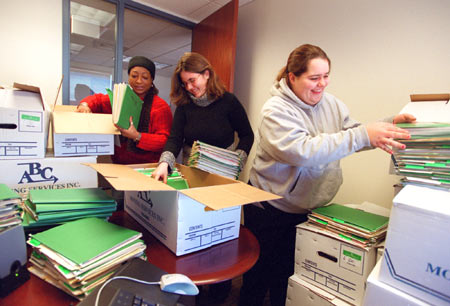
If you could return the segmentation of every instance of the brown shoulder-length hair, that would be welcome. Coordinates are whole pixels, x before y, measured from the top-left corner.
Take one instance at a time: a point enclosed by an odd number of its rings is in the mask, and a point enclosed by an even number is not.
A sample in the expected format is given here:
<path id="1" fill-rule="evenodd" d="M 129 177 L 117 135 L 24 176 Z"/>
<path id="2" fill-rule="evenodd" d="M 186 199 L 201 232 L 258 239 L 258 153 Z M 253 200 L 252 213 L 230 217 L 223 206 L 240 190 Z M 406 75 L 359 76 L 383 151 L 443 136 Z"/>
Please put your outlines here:
<path id="1" fill-rule="evenodd" d="M 206 92 L 209 99 L 214 100 L 222 96 L 226 92 L 226 88 L 215 72 L 208 60 L 201 54 L 193 52 L 186 52 L 179 60 L 172 77 L 172 83 L 170 97 L 172 102 L 177 106 L 188 104 L 191 100 L 186 89 L 182 85 L 180 74 L 183 71 L 203 74 L 207 69 L 209 72 L 209 78 L 207 84 Z"/>
<path id="2" fill-rule="evenodd" d="M 310 61 L 316 58 L 320 58 L 328 61 L 329 66 L 331 70 L 331 62 L 326 53 L 319 47 L 314 45 L 308 44 L 303 44 L 292 51 L 289 56 L 287 62 L 286 66 L 283 67 L 278 74 L 276 80 L 279 81 L 283 78 L 286 78 L 286 82 L 290 85 L 288 75 L 291 71 L 297 77 L 306 72 Z"/>

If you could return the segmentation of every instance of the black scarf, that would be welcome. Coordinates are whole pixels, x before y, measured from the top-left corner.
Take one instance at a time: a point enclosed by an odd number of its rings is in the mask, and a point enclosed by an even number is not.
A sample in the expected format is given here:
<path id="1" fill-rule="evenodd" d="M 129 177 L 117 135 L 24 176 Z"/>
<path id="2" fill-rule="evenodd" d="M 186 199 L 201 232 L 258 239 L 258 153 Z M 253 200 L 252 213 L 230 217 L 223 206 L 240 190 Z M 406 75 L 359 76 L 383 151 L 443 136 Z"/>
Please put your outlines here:
<path id="1" fill-rule="evenodd" d="M 144 101 L 141 112 L 139 123 L 137 129 L 138 132 L 143 133 L 148 133 L 149 126 L 150 122 L 150 117 L 153 100 L 154 96 L 154 93 L 153 86 L 146 95 L 144 99 Z M 145 153 L 146 151 L 137 147 L 137 144 L 133 139 L 127 138 L 127 151 L 138 153 Z"/>

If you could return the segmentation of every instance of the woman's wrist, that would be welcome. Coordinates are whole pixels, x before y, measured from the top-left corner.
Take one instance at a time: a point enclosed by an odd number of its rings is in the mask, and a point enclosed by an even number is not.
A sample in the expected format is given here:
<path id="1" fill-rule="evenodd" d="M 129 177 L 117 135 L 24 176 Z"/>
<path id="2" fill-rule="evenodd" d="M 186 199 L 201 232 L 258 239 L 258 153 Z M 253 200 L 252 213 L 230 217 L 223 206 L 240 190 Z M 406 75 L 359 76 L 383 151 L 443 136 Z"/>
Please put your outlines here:
<path id="1" fill-rule="evenodd" d="M 135 137 L 134 141 L 137 142 L 139 142 L 141 139 L 141 135 L 142 137 L 141 133 L 138 133 L 137 137 Z"/>

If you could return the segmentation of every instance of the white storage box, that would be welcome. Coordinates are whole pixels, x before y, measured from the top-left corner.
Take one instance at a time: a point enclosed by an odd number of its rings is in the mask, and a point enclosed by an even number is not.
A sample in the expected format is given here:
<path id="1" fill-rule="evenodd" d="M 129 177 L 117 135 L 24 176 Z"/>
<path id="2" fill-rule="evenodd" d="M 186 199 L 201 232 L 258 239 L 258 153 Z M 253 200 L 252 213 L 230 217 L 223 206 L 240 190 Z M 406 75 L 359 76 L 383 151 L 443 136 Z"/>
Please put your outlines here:
<path id="1" fill-rule="evenodd" d="M 65 106 L 57 105 L 52 115 L 54 151 L 54 156 L 61 156 L 110 155 L 114 155 L 114 134 L 121 134 L 114 126 L 112 122 L 112 114 L 106 114 L 80 113 L 75 112 L 74 106 Z"/>
<path id="2" fill-rule="evenodd" d="M 82 165 L 82 163 L 96 163 L 97 156 L 86 156 L 84 157 L 68 157 L 64 158 L 48 157 L 41 159 L 17 160 L 0 160 L 0 169 L 6 175 L 2 175 L 2 182 L 17 192 L 25 199 L 30 189 L 52 189 L 75 188 L 92 188 L 98 186 L 98 173 L 89 167 Z"/>
<path id="3" fill-rule="evenodd" d="M 6 89 L 0 88 L 0 159 L 19 159 L 44 158 L 47 146 L 49 114 L 46 110 L 44 100 L 38 87 L 14 83 L 14 89 Z"/>
<path id="4" fill-rule="evenodd" d="M 426 306 L 430 304 L 424 302 L 402 291 L 388 285 L 384 283 L 379 280 L 379 276 L 381 265 L 381 259 L 376 265 L 370 274 L 367 280 L 366 290 L 364 298 L 363 306 L 381 306 L 379 305 L 388 306 Z"/>
<path id="5" fill-rule="evenodd" d="M 331 294 L 303 280 L 296 275 L 294 275 L 289 278 L 288 285 L 286 302 L 285 306 L 349 306 L 351 305 Z"/>
<path id="6" fill-rule="evenodd" d="M 375 265 L 377 252 L 375 247 L 371 247 L 368 251 L 336 239 L 321 234 L 307 224 L 308 223 L 304 223 L 297 226 L 296 248 L 295 255 L 295 274 L 306 281 L 334 295 L 351 304 L 360 305 L 363 299 L 366 279 Z"/>
<path id="7" fill-rule="evenodd" d="M 394 199 L 391 213 L 381 271 L 379 277 L 381 281 L 408 293 L 418 298 L 435 305 L 450 304 L 450 237 L 449 233 L 450 225 L 450 191 L 407 185 L 399 193 Z"/>
<path id="8" fill-rule="evenodd" d="M 132 168 L 156 167 L 158 164 L 123 165 L 112 164 L 89 164 L 104 176 L 115 189 L 125 191 L 125 210 L 177 255 L 182 255 L 203 249 L 238 237 L 241 217 L 241 205 L 256 202 L 280 198 L 279 196 L 269 193 L 241 182 L 182 165 L 177 165 L 178 169 L 188 181 L 190 189 L 177 190 L 165 184 L 138 172 Z"/>

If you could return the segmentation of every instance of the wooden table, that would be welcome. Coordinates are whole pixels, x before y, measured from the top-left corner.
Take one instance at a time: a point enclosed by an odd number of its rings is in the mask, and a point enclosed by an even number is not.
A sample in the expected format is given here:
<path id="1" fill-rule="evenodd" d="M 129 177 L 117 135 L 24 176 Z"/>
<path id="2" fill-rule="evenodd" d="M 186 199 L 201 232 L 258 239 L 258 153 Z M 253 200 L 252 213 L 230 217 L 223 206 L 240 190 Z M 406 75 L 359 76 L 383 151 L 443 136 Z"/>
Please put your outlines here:
<path id="1" fill-rule="evenodd" d="M 187 275 L 198 285 L 206 285 L 221 282 L 241 275 L 252 267 L 257 261 L 259 254 L 259 244 L 254 235 L 245 227 L 241 226 L 239 238 L 223 243 L 189 254 L 178 257 L 153 236 L 124 211 L 118 211 L 110 218 L 110 222 L 118 224 L 141 232 L 147 247 L 146 254 L 150 262 L 169 273 L 181 273 Z M 31 274 L 30 280 L 14 291 L 5 298 L 0 298 L 0 305 L 7 306 L 27 305 L 40 306 L 76 305 L 78 300 Z"/>

